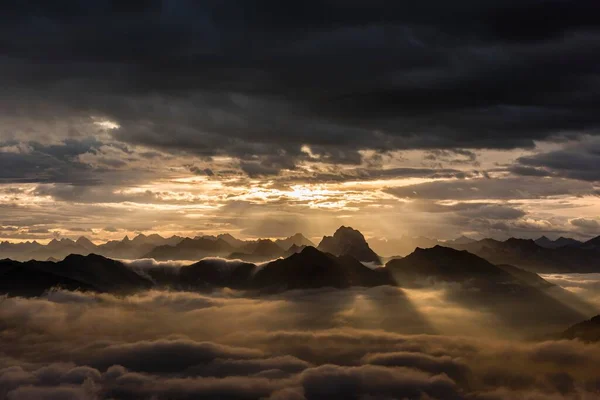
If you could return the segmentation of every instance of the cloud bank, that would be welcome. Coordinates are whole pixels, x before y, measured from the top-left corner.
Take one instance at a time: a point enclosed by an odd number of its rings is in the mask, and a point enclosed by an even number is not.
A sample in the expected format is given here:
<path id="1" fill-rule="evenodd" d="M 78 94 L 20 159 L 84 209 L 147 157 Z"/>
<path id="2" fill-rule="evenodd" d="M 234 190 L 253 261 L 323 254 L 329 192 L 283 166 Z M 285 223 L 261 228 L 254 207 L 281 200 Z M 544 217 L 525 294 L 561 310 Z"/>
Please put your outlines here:
<path id="1" fill-rule="evenodd" d="M 181 292 L 150 291 L 124 297 L 101 294 L 55 291 L 44 298 L 3 298 L 0 302 L 0 395 L 8 399 L 190 399 L 195 398 L 270 399 L 378 398 L 483 399 L 542 398 L 570 399 L 594 398 L 600 389 L 594 366 L 600 364 L 600 352 L 597 346 L 576 341 L 508 341 L 492 316 L 444 302 L 441 291 L 407 293 L 409 301 L 403 304 L 397 300 L 397 288 L 382 287 L 372 289 L 295 291 L 282 295 L 259 298 L 247 298 L 228 290 L 204 294 Z M 457 333 L 451 329 L 458 318 L 463 322 Z M 488 325 L 489 332 L 475 330 L 480 325 Z"/>

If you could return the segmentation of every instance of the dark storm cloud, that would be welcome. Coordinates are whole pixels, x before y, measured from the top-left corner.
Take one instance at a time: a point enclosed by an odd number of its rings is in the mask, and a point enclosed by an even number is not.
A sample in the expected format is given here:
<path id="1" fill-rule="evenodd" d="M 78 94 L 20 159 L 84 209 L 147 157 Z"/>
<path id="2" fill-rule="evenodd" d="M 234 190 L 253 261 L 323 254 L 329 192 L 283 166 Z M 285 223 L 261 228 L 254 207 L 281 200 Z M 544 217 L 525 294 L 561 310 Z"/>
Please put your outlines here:
<path id="1" fill-rule="evenodd" d="M 93 360 L 92 364 L 107 367 L 117 364 L 137 371 L 165 373 L 181 371 L 199 364 L 204 364 L 218 358 L 233 359 L 240 359 L 257 358 L 264 355 L 260 351 L 245 349 L 238 349 L 207 342 L 201 343 L 185 340 L 166 341 L 162 340 L 151 342 L 138 342 L 134 344 L 117 345 L 109 346 L 101 350 L 100 354 Z"/>
<path id="2" fill-rule="evenodd" d="M 448 213 L 453 212 L 460 216 L 469 217 L 486 217 L 492 219 L 515 219 L 526 215 L 523 211 L 510 206 L 483 202 L 463 202 L 450 205 L 445 205 L 430 201 L 423 201 L 415 204 L 415 206 L 418 210 L 433 213 Z"/>
<path id="3" fill-rule="evenodd" d="M 425 160 L 441 162 L 445 162 L 456 165 L 461 164 L 467 164 L 478 165 L 477 156 L 474 152 L 468 150 L 460 149 L 455 149 L 443 150 L 436 149 L 428 151 L 429 154 L 424 157 Z"/>
<path id="4" fill-rule="evenodd" d="M 590 183 L 573 181 L 548 179 L 542 180 L 533 177 L 525 178 L 507 177 L 509 178 L 459 180 L 437 181 L 399 187 L 392 187 L 385 190 L 389 193 L 400 198 L 407 198 L 428 200 L 456 200 L 499 199 L 505 200 L 524 199 L 535 199 L 565 195 L 580 196 L 597 194 L 595 189 Z"/>
<path id="5" fill-rule="evenodd" d="M 23 144 L 12 141 L 0 143 L 0 182 L 16 183 L 35 182 L 71 182 L 79 184 L 92 184 L 98 181 L 89 165 L 79 162 L 77 156 L 90 152 L 95 152 L 101 144 L 92 138 L 88 140 L 66 140 L 61 144 L 45 146 L 36 142 L 30 142 Z M 11 151 L 3 151 L 1 150 L 15 148 Z"/>
<path id="6" fill-rule="evenodd" d="M 446 168 L 403 168 L 390 168 L 386 169 L 376 168 L 358 168 L 339 170 L 335 170 L 330 172 L 324 171 L 303 179 L 306 181 L 318 183 L 323 182 L 339 182 L 355 180 L 370 180 L 396 178 L 417 178 L 446 179 L 453 178 L 462 179 L 480 175 L 479 171 L 464 171 Z M 284 178 L 279 181 L 285 181 Z"/>
<path id="7" fill-rule="evenodd" d="M 257 175 L 274 173 L 303 157 L 300 146 L 307 143 L 326 162 L 360 163 L 357 149 L 448 148 L 507 148 L 533 146 L 533 140 L 582 133 L 596 134 L 600 121 L 597 112 L 600 43 L 595 1 L 461 1 L 452 3 L 430 0 L 413 4 L 378 1 L 363 2 L 315 1 L 275 2 L 210 1 L 206 2 L 143 1 L 124 6 L 102 0 L 87 2 L 13 2 L 3 6 L 0 21 L 2 116 L 17 121 L 15 131 L 19 131 L 18 119 L 46 121 L 56 118 L 106 117 L 119 123 L 120 128 L 110 132 L 119 140 L 175 152 L 187 152 L 203 156 L 225 154 L 242 159 L 247 172 Z M 268 161 L 270 157 L 284 154 L 288 163 Z"/>
<path id="8" fill-rule="evenodd" d="M 515 174 L 538 176 L 550 176 L 588 181 L 600 181 L 600 141 L 595 138 L 586 138 L 580 142 L 574 145 L 570 145 L 558 150 L 547 152 L 525 157 L 520 157 L 512 170 Z"/>
<path id="9" fill-rule="evenodd" d="M 37 196 L 49 196 L 57 200 L 69 202 L 90 203 L 112 203 L 127 202 L 150 203 L 156 203 L 160 202 L 160 192 L 153 192 L 149 190 L 139 193 L 127 194 L 116 192 L 121 187 L 107 185 L 99 186 L 63 184 L 40 184 L 35 189 L 33 193 Z"/>
<path id="10" fill-rule="evenodd" d="M 213 175 L 215 175 L 213 171 L 209 168 L 202 169 L 196 166 L 192 165 L 188 166 L 188 167 L 190 171 L 191 172 L 197 175 L 215 176 Z"/>
<path id="11" fill-rule="evenodd" d="M 600 231 L 600 224 L 598 220 L 592 219 L 581 218 L 577 218 L 570 221 L 571 225 L 576 227 L 587 233 L 595 233 Z"/>
<path id="12" fill-rule="evenodd" d="M 82 188 L 96 186 L 106 183 L 117 184 L 129 183 L 134 179 L 138 181 L 148 175 L 142 171 L 137 171 L 121 169 L 129 164 L 122 159 L 104 156 L 101 149 L 113 147 L 126 154 L 118 143 L 105 144 L 93 137 L 83 137 L 76 139 L 64 139 L 52 144 L 45 144 L 35 141 L 24 141 L 20 142 L 15 140 L 0 141 L 0 183 L 35 183 L 67 185 L 72 185 Z M 93 161 L 87 162 L 81 158 L 88 156 L 93 157 Z"/>

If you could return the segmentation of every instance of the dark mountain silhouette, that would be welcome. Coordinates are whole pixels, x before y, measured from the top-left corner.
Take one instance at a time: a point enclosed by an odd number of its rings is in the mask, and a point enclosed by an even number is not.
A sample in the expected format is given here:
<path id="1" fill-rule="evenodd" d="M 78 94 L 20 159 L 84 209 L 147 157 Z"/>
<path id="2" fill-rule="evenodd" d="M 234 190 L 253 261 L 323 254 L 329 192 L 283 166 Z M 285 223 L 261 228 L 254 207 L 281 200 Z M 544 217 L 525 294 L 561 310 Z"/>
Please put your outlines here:
<path id="1" fill-rule="evenodd" d="M 364 237 L 360 232 L 349 227 L 342 226 L 335 232 L 333 236 L 324 236 L 318 247 L 319 250 L 338 256 L 345 255 L 349 255 L 360 261 L 381 264 L 380 258 L 369 246 Z"/>
<path id="2" fill-rule="evenodd" d="M 595 248 L 600 249 L 600 236 L 597 236 L 583 243 L 583 246 L 587 248 Z"/>
<path id="3" fill-rule="evenodd" d="M 394 284 L 385 268 L 371 269 L 350 256 L 336 256 L 322 252 L 312 247 L 305 247 L 299 252 L 293 254 L 287 258 L 276 260 L 260 266 L 246 262 L 213 258 L 207 258 L 191 265 L 178 268 L 156 266 L 144 270 L 152 279 L 156 285 L 188 290 L 206 290 L 216 287 L 228 287 L 236 289 L 268 291 L 272 292 L 296 289 L 318 288 L 325 287 L 346 288 L 352 286 L 374 286 Z"/>
<path id="4" fill-rule="evenodd" d="M 300 246 L 294 244 L 288 248 L 285 252 L 284 257 L 288 257 L 293 254 L 301 252 L 304 248 L 309 247 L 304 245 Z"/>
<path id="5" fill-rule="evenodd" d="M 497 266 L 471 253 L 438 246 L 428 249 L 418 249 L 403 259 L 390 261 L 386 266 L 400 287 L 425 287 L 442 285 L 448 300 L 471 309 L 480 309 L 493 315 L 516 329 L 528 324 L 535 330 L 536 321 L 554 324 L 557 328 L 576 321 L 586 316 L 582 311 L 568 302 L 569 298 L 561 295 L 563 291 L 535 274 L 510 265 Z"/>
<path id="6" fill-rule="evenodd" d="M 231 253 L 228 258 L 233 259 L 238 259 L 253 262 L 259 262 L 271 260 L 284 256 L 286 251 L 274 242 L 268 239 L 261 239 L 261 240 L 250 242 L 245 245 L 238 251 Z"/>
<path id="7" fill-rule="evenodd" d="M 557 289 L 535 274 L 510 266 L 496 266 L 468 252 L 438 246 L 431 249 L 418 249 L 406 258 L 389 261 L 386 267 L 371 269 L 350 255 L 336 256 L 311 247 L 306 247 L 284 259 L 280 259 L 258 266 L 251 263 L 212 258 L 207 258 L 188 266 L 178 267 L 167 265 L 129 265 L 97 255 L 71 255 L 58 262 L 29 261 L 24 263 L 8 260 L 0 261 L 0 292 L 12 295 L 37 296 L 56 286 L 72 290 L 90 290 L 102 292 L 124 293 L 156 287 L 167 287 L 186 290 L 211 290 L 217 286 L 267 293 L 289 290 L 328 287 L 343 289 L 353 286 L 399 285 L 403 287 L 422 286 L 442 284 L 447 301 L 458 303 L 462 306 L 492 314 L 510 326 L 539 326 L 537 321 L 556 325 L 556 330 L 586 318 L 585 314 L 569 304 L 570 298 L 551 292 Z M 188 242 L 192 251 L 196 252 L 208 243 L 229 247 L 223 240 L 188 239 L 174 247 L 185 251 Z"/>
<path id="8" fill-rule="evenodd" d="M 68 255 L 74 253 L 87 255 L 93 251 L 93 243 L 89 244 L 84 242 L 85 246 L 65 237 L 64 239 L 54 239 L 45 246 L 41 246 L 32 251 L 15 258 L 25 260 L 35 259 L 36 260 L 44 260 L 52 257 L 58 259 L 62 259 Z"/>
<path id="9" fill-rule="evenodd" d="M 464 282 L 478 280 L 485 282 L 509 282 L 515 279 L 512 274 L 471 253 L 440 246 L 436 246 L 429 249 L 418 248 L 411 254 L 401 259 L 395 259 L 388 262 L 386 266 L 392 273 L 397 280 L 403 284 L 416 283 L 425 280 L 437 280 L 451 282 Z"/>
<path id="10" fill-rule="evenodd" d="M 443 243 L 437 240 L 425 237 L 416 237 L 402 236 L 401 238 L 387 239 L 383 238 L 369 239 L 369 244 L 376 253 L 382 255 L 389 257 L 398 255 L 405 256 L 413 252 L 417 247 L 424 248 L 430 248 Z"/>
<path id="11" fill-rule="evenodd" d="M 505 264 L 496 265 L 497 267 L 507 272 L 520 281 L 535 288 L 544 289 L 555 287 L 555 285 L 547 281 L 535 273 L 526 270 L 510 265 Z"/>
<path id="12" fill-rule="evenodd" d="M 542 247 L 547 248 L 555 248 L 554 241 L 545 236 L 541 236 L 541 237 L 535 240 L 535 243 Z"/>
<path id="13" fill-rule="evenodd" d="M 152 234 L 147 236 L 143 234 L 139 234 L 131 240 L 131 244 L 135 246 L 150 245 L 154 246 L 165 245 L 175 245 L 184 238 L 177 236 L 173 236 L 169 238 L 165 238 L 157 234 Z"/>
<path id="14" fill-rule="evenodd" d="M 274 242 L 283 249 L 288 250 L 292 246 L 302 247 L 303 246 L 310 246 L 315 247 L 315 244 L 310 241 L 310 240 L 300 233 L 296 233 L 296 234 L 287 238 L 283 239 L 278 239 Z"/>
<path id="15" fill-rule="evenodd" d="M 26 253 L 44 247 L 36 241 L 29 241 L 17 243 L 13 243 L 6 241 L 2 241 L 0 244 L 0 251 L 3 255 L 14 251 L 22 252 Z"/>
<path id="16" fill-rule="evenodd" d="M 15 296 L 32 297 L 41 295 L 48 290 L 55 287 L 59 287 L 68 290 L 98 290 L 94 286 L 51 272 L 45 267 L 39 265 L 44 262 L 36 261 L 32 261 L 25 263 L 6 259 L 0 261 L 0 293 Z"/>
<path id="17" fill-rule="evenodd" d="M 156 233 L 148 236 L 141 234 L 131 239 L 126 235 L 121 241 L 112 241 L 108 242 L 103 245 L 98 246 L 98 252 L 103 255 L 114 258 L 133 259 L 141 258 L 147 253 L 156 247 L 161 246 L 172 246 L 176 245 L 184 239 L 178 236 L 173 236 L 169 238 L 164 238 Z"/>
<path id="18" fill-rule="evenodd" d="M 19 243 L 0 242 L 0 257 L 21 261 L 34 260 L 60 260 L 71 254 L 89 255 L 93 253 L 116 259 L 134 259 L 149 257 L 159 260 L 197 260 L 207 257 L 231 257 L 253 262 L 260 262 L 288 256 L 311 242 L 301 234 L 274 241 L 266 239 L 242 241 L 229 234 L 199 237 L 192 239 L 175 236 L 164 238 L 157 234 L 145 235 L 141 234 L 131 239 L 127 237 L 97 245 L 84 236 L 74 241 L 70 239 L 55 239 L 44 245 L 34 241 Z M 488 238 L 476 241 L 464 236 L 445 242 L 422 237 L 386 240 L 382 239 L 371 239 L 370 243 L 388 257 L 412 253 L 416 247 L 431 248 L 439 245 L 473 253 L 497 265 L 505 264 L 540 273 L 567 272 L 583 273 L 600 271 L 597 261 L 600 256 L 600 236 L 582 243 L 574 239 L 561 237 L 553 241 L 545 237 L 534 240 L 512 238 L 502 241 Z M 342 226 L 331 236 L 325 236 L 318 246 L 320 250 L 336 255 L 348 254 L 361 261 L 379 264 L 381 259 L 370 246 L 360 232 L 351 228 Z"/>
<path id="19" fill-rule="evenodd" d="M 596 316 L 590 319 L 576 324 L 572 326 L 562 333 L 561 337 L 565 339 L 577 339 L 588 342 L 600 342 L 600 315 L 596 315 Z"/>
<path id="20" fill-rule="evenodd" d="M 278 245 L 273 241 L 269 239 L 259 239 L 259 240 L 246 243 L 240 250 L 240 252 L 251 254 L 266 256 L 270 256 L 276 254 L 281 254 L 284 249 Z"/>
<path id="21" fill-rule="evenodd" d="M 103 244 L 97 245 L 87 238 L 83 236 L 74 241 L 68 238 L 58 239 L 54 239 L 46 245 L 42 245 L 36 242 L 14 243 L 4 242 L 0 243 L 0 256 L 20 261 L 35 260 L 46 260 L 51 258 L 57 260 L 63 259 L 70 254 L 74 254 L 87 255 L 92 253 L 101 255 L 112 258 L 135 259 L 139 258 L 157 246 L 162 245 L 174 245 L 183 239 L 177 236 L 173 236 L 169 238 L 164 238 L 157 234 L 153 234 L 148 236 L 141 234 L 132 239 L 126 236 L 121 240 L 113 240 Z"/>
<path id="22" fill-rule="evenodd" d="M 215 241 L 219 239 L 220 239 L 226 242 L 231 246 L 234 248 L 238 248 L 243 246 L 247 243 L 245 241 L 235 238 L 235 237 L 228 233 L 224 234 L 220 234 L 216 236 L 212 235 L 209 235 L 197 236 L 193 239 L 200 239 L 200 238 L 213 240 Z"/>
<path id="23" fill-rule="evenodd" d="M 75 242 L 75 244 L 85 249 L 90 252 L 97 251 L 98 247 L 91 241 L 87 238 L 83 236 L 80 236 Z"/>
<path id="24" fill-rule="evenodd" d="M 191 265 L 180 268 L 180 286 L 195 289 L 200 289 L 214 287 L 227 287 L 235 289 L 248 289 L 251 285 L 251 279 L 256 266 L 252 263 L 228 261 L 221 259 L 205 259 Z"/>
<path id="25" fill-rule="evenodd" d="M 578 247 L 582 245 L 582 242 L 578 240 L 572 238 L 562 237 L 562 236 L 557 239 L 553 242 L 556 244 L 556 247 L 562 247 L 569 246 Z"/>
<path id="26" fill-rule="evenodd" d="M 22 295 L 26 296 L 39 295 L 45 291 L 57 286 L 72 290 L 92 290 L 102 292 L 119 292 L 150 288 L 152 283 L 120 262 L 97 255 L 92 254 L 87 256 L 77 255 L 70 255 L 62 261 L 54 262 L 35 261 L 21 262 L 9 260 L 0 261 L 0 292 L 15 295 Z"/>
<path id="27" fill-rule="evenodd" d="M 370 239 L 368 241 L 373 250 L 379 254 L 387 257 L 398 256 L 405 256 L 411 253 L 417 248 L 431 248 L 438 245 L 446 247 L 453 247 L 472 243 L 476 242 L 476 240 L 463 235 L 455 239 L 445 241 L 441 241 L 436 239 L 421 236 L 415 237 L 403 236 L 399 238 L 391 239 L 380 238 Z"/>
<path id="28" fill-rule="evenodd" d="M 147 288 L 151 286 L 149 282 L 119 261 L 109 259 L 99 255 L 91 254 L 87 256 L 77 255 L 73 254 L 68 256 L 64 260 L 54 264 L 52 271 L 56 273 L 90 285 L 102 291 L 112 292 L 124 290 Z"/>
<path id="29" fill-rule="evenodd" d="M 535 243 L 542 247 L 547 248 L 558 248 L 567 246 L 580 247 L 583 243 L 575 239 L 570 238 L 560 237 L 556 240 L 552 240 L 546 237 L 547 236 L 543 236 L 535 240 Z"/>
<path id="30" fill-rule="evenodd" d="M 166 245 L 155 247 L 141 258 L 152 258 L 158 260 L 198 260 L 206 257 L 215 256 L 225 256 L 234 251 L 233 247 L 223 239 L 214 240 L 205 238 L 190 239 L 186 238 L 175 245 Z"/>
<path id="31" fill-rule="evenodd" d="M 537 273 L 568 272 L 584 273 L 600 271 L 600 267 L 597 261 L 600 254 L 600 250 L 589 248 L 583 248 L 572 246 L 565 246 L 554 248 L 546 248 L 539 245 L 533 240 L 511 238 L 503 242 L 491 239 L 485 239 L 465 245 L 453 246 L 456 248 L 469 251 L 495 264 L 505 264 L 514 265 Z"/>
<path id="32" fill-rule="evenodd" d="M 384 268 L 370 269 L 351 256 L 347 255 L 337 256 L 325 253 L 313 247 L 309 246 L 285 259 L 277 260 L 260 267 L 255 274 L 252 281 L 252 287 L 263 289 L 278 289 L 276 290 L 315 288 L 324 287 L 345 288 L 353 286 L 369 286 L 389 285 L 394 283 Z"/>

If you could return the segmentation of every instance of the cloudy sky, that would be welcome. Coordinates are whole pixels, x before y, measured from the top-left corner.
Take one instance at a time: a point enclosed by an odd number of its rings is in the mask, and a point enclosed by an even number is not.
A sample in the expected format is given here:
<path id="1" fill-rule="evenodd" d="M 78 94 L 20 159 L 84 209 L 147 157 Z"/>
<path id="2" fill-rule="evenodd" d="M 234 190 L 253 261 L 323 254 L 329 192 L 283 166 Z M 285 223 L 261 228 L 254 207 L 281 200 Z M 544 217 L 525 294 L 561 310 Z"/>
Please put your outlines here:
<path id="1" fill-rule="evenodd" d="M 191 235 L 226 231 L 241 237 L 280 237 L 301 231 L 313 238 L 330 233 L 342 223 L 359 229 L 368 237 L 435 236 L 444 239 L 461 235 L 503 237 L 571 236 L 585 239 L 600 234 L 600 30 L 596 0 L 382 1 L 194 1 L 142 0 L 123 2 L 70 0 L 50 1 L 4 1 L 0 13 L 0 239 L 22 240 L 85 236 L 100 241 L 138 232 Z"/>

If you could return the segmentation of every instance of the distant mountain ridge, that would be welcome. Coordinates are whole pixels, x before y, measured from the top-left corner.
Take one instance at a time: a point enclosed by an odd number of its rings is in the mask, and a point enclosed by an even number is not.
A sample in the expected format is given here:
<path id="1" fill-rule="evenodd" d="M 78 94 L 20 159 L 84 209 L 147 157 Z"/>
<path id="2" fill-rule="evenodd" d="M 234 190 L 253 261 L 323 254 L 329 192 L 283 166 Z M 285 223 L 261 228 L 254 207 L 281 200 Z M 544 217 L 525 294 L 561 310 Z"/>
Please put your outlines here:
<path id="1" fill-rule="evenodd" d="M 568 246 L 579 247 L 585 244 L 584 243 L 575 239 L 563 237 L 559 237 L 558 239 L 554 240 L 549 239 L 545 235 L 535 240 L 535 243 L 542 247 L 549 248 L 558 248 Z"/>
<path id="2" fill-rule="evenodd" d="M 228 256 L 235 251 L 244 256 L 253 257 L 255 252 L 252 248 L 258 244 L 267 240 L 278 247 L 272 246 L 270 252 L 263 250 L 258 252 L 268 259 L 272 259 L 285 255 L 289 248 L 294 245 L 299 247 L 314 246 L 312 242 L 300 233 L 289 237 L 272 241 L 264 239 L 246 241 L 238 239 L 228 233 L 215 236 L 197 236 L 193 239 L 176 236 L 165 238 L 157 234 L 146 235 L 140 234 L 131 239 L 127 236 L 120 240 L 113 240 L 97 245 L 85 236 L 81 236 L 76 240 L 65 238 L 52 240 L 46 245 L 35 242 L 10 243 L 6 241 L 0 242 L 0 257 L 21 261 L 36 260 L 61 260 L 71 254 L 87 255 L 92 253 L 111 258 L 125 259 L 156 258 L 157 260 L 182 259 L 194 260 L 210 256 Z"/>
<path id="3" fill-rule="evenodd" d="M 120 262 L 93 254 L 88 256 L 76 255 L 69 255 L 64 260 L 57 262 L 33 261 L 21 262 L 5 259 L 0 261 L 0 292 L 13 295 L 32 296 L 39 296 L 45 291 L 53 287 L 60 287 L 72 290 L 90 290 L 100 292 L 117 292 L 147 289 L 152 286 L 152 282 L 132 270 Z"/>
<path id="4" fill-rule="evenodd" d="M 556 272 L 600 272 L 600 267 L 597 261 L 600 257 L 600 236 L 583 242 L 563 237 L 553 240 L 543 236 L 535 240 L 511 238 L 504 241 L 486 238 L 478 241 L 465 236 L 453 240 L 443 241 L 423 237 L 392 239 L 366 239 L 358 230 L 342 226 L 331 236 L 324 236 L 316 248 L 338 256 L 350 255 L 362 262 L 380 266 L 383 254 L 386 260 L 412 253 L 416 248 L 450 247 L 459 250 L 466 250 L 496 264 L 514 265 L 535 272 L 551 273 Z M 176 236 L 165 238 L 157 234 L 147 235 L 140 234 L 131 239 L 127 236 L 120 240 L 114 240 L 98 245 L 83 236 L 77 239 L 55 239 L 44 245 L 37 242 L 12 243 L 0 242 L 0 257 L 21 261 L 34 260 L 60 260 L 71 254 L 98 254 L 109 258 L 124 259 L 153 258 L 157 260 L 199 260 L 206 257 L 219 257 L 239 259 L 251 262 L 263 262 L 291 255 L 315 244 L 301 233 L 285 238 L 276 239 L 240 240 L 227 233 L 214 236 L 207 235 L 197 236 L 193 239 Z"/>
<path id="5" fill-rule="evenodd" d="M 531 239 L 521 239 L 511 238 L 503 242 L 491 239 L 487 239 L 463 245 L 454 246 L 454 248 L 471 252 L 495 264 L 510 264 L 538 273 L 568 272 L 585 273 L 600 271 L 598 260 L 600 256 L 600 248 L 585 246 L 581 247 L 573 246 L 566 246 L 551 248 L 541 246 Z"/>
<path id="6" fill-rule="evenodd" d="M 195 290 L 208 289 L 212 287 L 228 287 L 236 289 L 277 291 L 326 287 L 339 288 L 347 288 L 353 286 L 368 286 L 393 285 L 394 283 L 384 268 L 372 269 L 350 256 L 336 256 L 322 252 L 311 246 L 307 246 L 287 257 L 262 265 L 215 258 L 207 258 L 196 263 L 178 268 L 157 265 L 140 269 L 135 266 L 94 254 L 86 255 L 70 255 L 63 260 L 57 262 L 35 261 L 20 262 L 7 259 L 0 260 L 0 294 L 8 294 L 18 296 L 39 296 L 54 287 L 59 287 L 71 290 L 79 290 L 101 292 L 119 292 L 149 289 L 153 287 L 172 287 L 176 289 Z"/>
<path id="7" fill-rule="evenodd" d="M 512 325 L 516 328 L 526 325 L 530 326 L 537 321 L 552 322 L 557 328 L 580 319 L 595 308 L 585 303 L 585 310 L 576 308 L 582 300 L 573 297 L 571 293 L 545 280 L 536 274 L 511 265 L 495 265 L 476 255 L 464 250 L 458 250 L 447 247 L 437 246 L 427 249 L 417 249 L 405 258 L 388 261 L 386 268 L 400 287 L 439 288 L 445 292 L 447 299 L 468 308 L 492 313 L 498 318 Z"/>
<path id="8" fill-rule="evenodd" d="M 293 253 L 287 257 L 260 264 L 216 258 L 207 258 L 186 266 L 173 266 L 169 264 L 128 264 L 93 254 L 87 256 L 71 255 L 58 262 L 29 261 L 24 263 L 8 260 L 0 260 L 0 293 L 15 296 L 39 296 L 54 287 L 77 290 L 118 293 L 146 290 L 151 288 L 199 291 L 222 287 L 254 292 L 258 294 L 307 289 L 329 288 L 344 289 L 357 286 L 370 287 L 385 285 L 407 288 L 422 287 L 442 288 L 450 301 L 493 314 L 516 325 L 533 324 L 538 320 L 548 320 L 561 327 L 582 320 L 586 315 L 554 297 L 559 289 L 536 274 L 509 265 L 497 266 L 469 252 L 438 246 L 428 249 L 417 249 L 405 258 L 392 260 L 384 267 L 367 266 L 350 254 L 335 255 L 321 251 L 311 246 L 300 247 L 294 245 Z M 194 244 L 199 239 L 186 239 Z"/>

